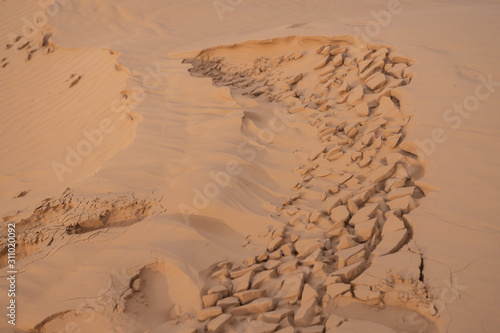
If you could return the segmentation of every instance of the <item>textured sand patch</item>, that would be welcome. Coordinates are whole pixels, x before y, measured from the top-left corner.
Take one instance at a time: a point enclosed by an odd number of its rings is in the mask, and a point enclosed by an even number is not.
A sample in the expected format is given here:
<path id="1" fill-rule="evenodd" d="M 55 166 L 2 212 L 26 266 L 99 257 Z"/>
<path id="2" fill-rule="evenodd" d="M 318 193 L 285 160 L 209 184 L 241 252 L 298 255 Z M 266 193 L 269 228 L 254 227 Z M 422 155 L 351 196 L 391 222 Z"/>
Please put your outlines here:
<path id="1" fill-rule="evenodd" d="M 317 147 L 309 151 L 300 146 L 295 151 L 303 162 L 291 170 L 300 180 L 290 190 L 289 198 L 277 208 L 277 218 L 284 226 L 269 231 L 267 250 L 240 263 L 221 262 L 213 270 L 208 292 L 203 298 L 204 309 L 198 313 L 198 319 L 205 322 L 209 331 L 224 331 L 244 327 L 250 322 L 255 331 L 270 332 L 286 330 L 291 326 L 298 327 L 301 332 L 322 332 L 340 325 L 340 331 L 365 328 L 384 329 L 368 322 L 331 323 L 334 310 L 341 297 L 378 306 L 389 305 L 404 306 L 431 316 L 436 312 L 431 308 L 421 272 L 422 257 L 412 240 L 412 228 L 408 216 L 425 195 L 416 182 L 423 170 L 416 158 L 398 147 L 404 139 L 406 125 L 414 111 L 403 107 L 401 88 L 412 81 L 411 60 L 388 47 L 366 45 L 351 37 L 332 38 L 314 37 L 288 37 L 259 42 L 250 42 L 205 50 L 192 60 L 191 75 L 211 77 L 215 85 L 231 87 L 232 93 L 251 96 L 263 104 L 271 103 L 299 116 L 293 121 L 307 123 L 317 129 Z"/>

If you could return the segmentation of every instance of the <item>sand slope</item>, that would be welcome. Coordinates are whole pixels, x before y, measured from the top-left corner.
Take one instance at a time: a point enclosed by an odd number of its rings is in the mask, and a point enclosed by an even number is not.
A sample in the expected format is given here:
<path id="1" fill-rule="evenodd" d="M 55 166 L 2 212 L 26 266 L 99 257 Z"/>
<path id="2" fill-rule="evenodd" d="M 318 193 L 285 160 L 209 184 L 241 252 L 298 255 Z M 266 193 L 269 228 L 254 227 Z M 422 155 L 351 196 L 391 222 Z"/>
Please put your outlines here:
<path id="1" fill-rule="evenodd" d="M 278 313 L 261 316 L 224 307 L 233 319 L 223 315 L 209 326 L 215 330 L 221 324 L 229 331 L 238 329 L 273 330 L 276 315 L 281 329 L 287 325 L 288 307 L 294 311 L 294 326 L 340 325 L 336 330 L 406 331 L 493 332 L 497 326 L 498 292 L 494 280 L 498 273 L 497 178 L 498 116 L 496 41 L 498 6 L 489 2 L 465 3 L 402 2 L 402 9 L 370 39 L 376 51 L 384 46 L 410 57 L 412 76 L 389 72 L 390 55 L 384 59 L 385 82 L 360 78 L 361 73 L 346 79 L 338 75 L 363 61 L 347 49 L 338 70 L 319 76 L 333 66 L 335 56 L 315 53 L 321 45 L 356 44 L 356 39 L 305 38 L 295 37 L 259 42 L 279 36 L 330 36 L 357 35 L 376 20 L 374 13 L 387 8 L 387 2 L 351 3 L 315 1 L 307 6 L 299 2 L 241 2 L 220 14 L 209 1 L 178 4 L 91 1 L 60 5 L 57 13 L 49 18 L 56 32 L 49 40 L 46 26 L 17 53 L 13 47 L 2 51 L 2 103 L 2 176 L 2 216 L 19 223 L 19 301 L 23 310 L 19 315 L 19 329 L 41 328 L 55 332 L 72 325 L 85 332 L 102 331 L 174 331 L 172 327 L 202 327 L 214 313 L 197 311 L 226 292 L 208 289 L 225 281 L 210 278 L 217 266 L 230 268 L 235 282 L 239 269 L 251 265 L 263 283 L 256 294 L 236 297 L 259 297 L 258 311 L 277 307 Z M 82 131 L 96 128 L 104 117 L 117 126 L 60 184 L 50 163 L 64 160 L 68 146 L 75 147 L 86 138 Z M 406 81 L 387 95 L 402 118 L 390 117 L 371 140 L 364 133 L 376 120 L 380 101 L 375 99 L 365 120 L 356 111 L 356 85 L 364 84 L 363 97 L 400 79 Z M 24 20 L 40 10 L 37 4 L 2 2 L 2 31 L 22 31 Z M 341 207 L 346 206 L 349 221 L 355 218 L 354 209 L 378 203 L 373 230 L 367 222 L 363 235 L 348 223 L 327 233 L 337 219 L 345 219 Z M 386 156 L 392 148 L 405 157 L 395 163 L 409 172 L 403 188 L 416 188 L 393 193 L 386 184 L 403 184 L 382 179 L 392 171 Z M 297 302 L 284 302 L 278 285 L 295 271 L 309 276 Z M 394 236 L 382 231 L 390 216 L 389 196 L 406 207 L 402 226 L 392 217 Z M 299 257 L 306 243 L 297 243 L 306 238 L 321 250 L 319 257 Z M 340 262 L 348 267 L 361 263 L 358 277 L 337 274 Z M 364 275 L 384 280 L 386 269 L 398 270 L 398 276 L 378 285 Z M 266 258 L 278 247 L 285 251 L 293 244 L 294 252 L 276 259 Z M 461 112 L 453 111 L 454 104 L 473 102 L 472 95 L 481 102 Z M 293 52 L 307 53 L 302 59 L 284 61 Z M 370 159 L 352 154 L 365 145 Z M 383 255 L 376 249 L 384 243 L 394 254 Z M 254 69 L 256 64 L 274 79 L 262 78 Z M 341 141 L 342 157 L 328 140 Z M 356 195 L 374 183 L 384 183 L 364 192 L 371 198 Z M 330 290 L 324 285 L 330 273 L 342 280 L 332 277 Z M 341 172 L 355 174 L 343 183 Z M 387 303 L 383 312 L 373 303 Z M 382 175 L 369 176 L 387 165 Z M 381 149 L 369 152 L 382 139 Z M 286 260 L 288 271 L 277 268 Z M 302 236 L 294 244 L 292 234 Z M 46 129 L 58 128 L 57 136 Z M 291 84 L 300 72 L 304 77 Z"/>
<path id="2" fill-rule="evenodd" d="M 2 118 L 1 147 L 2 199 L 8 209 L 4 213 L 11 214 L 21 208 L 10 200 L 25 190 L 41 200 L 52 190 L 63 191 L 66 187 L 93 174 L 102 163 L 128 144 L 134 135 L 134 128 L 141 117 L 129 113 L 125 81 L 130 75 L 127 69 L 117 63 L 118 52 L 97 48 L 68 49 L 59 47 L 51 40 L 52 32 L 50 27 L 43 25 L 43 20 L 39 19 L 46 10 L 33 2 L 28 9 L 25 3 L 19 5 L 10 1 L 2 3 L 2 15 L 2 50 L 0 56 L 2 60 L 1 100 Z"/>

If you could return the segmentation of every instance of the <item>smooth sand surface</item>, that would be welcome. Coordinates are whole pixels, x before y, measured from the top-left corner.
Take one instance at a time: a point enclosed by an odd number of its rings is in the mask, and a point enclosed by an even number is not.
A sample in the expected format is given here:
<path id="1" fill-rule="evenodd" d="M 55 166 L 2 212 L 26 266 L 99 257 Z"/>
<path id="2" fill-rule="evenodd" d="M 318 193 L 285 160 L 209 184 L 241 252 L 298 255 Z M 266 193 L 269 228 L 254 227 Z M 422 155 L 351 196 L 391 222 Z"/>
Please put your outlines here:
<path id="1" fill-rule="evenodd" d="M 102 0 L 41 2 L 6 0 L 0 3 L 0 198 L 2 223 L 0 299 L 5 306 L 9 303 L 8 226 L 16 223 L 16 326 L 0 320 L 0 332 L 496 332 L 500 326 L 499 247 L 500 129 L 499 5 L 494 1 L 263 1 L 195 0 L 186 2 Z"/>

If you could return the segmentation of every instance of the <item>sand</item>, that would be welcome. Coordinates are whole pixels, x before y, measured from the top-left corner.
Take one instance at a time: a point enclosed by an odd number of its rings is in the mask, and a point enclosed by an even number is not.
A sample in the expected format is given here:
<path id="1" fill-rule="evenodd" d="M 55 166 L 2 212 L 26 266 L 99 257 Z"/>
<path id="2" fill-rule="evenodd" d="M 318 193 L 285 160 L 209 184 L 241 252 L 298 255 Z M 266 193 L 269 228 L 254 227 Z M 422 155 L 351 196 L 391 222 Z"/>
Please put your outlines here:
<path id="1" fill-rule="evenodd" d="M 498 117 L 500 74 L 497 58 L 499 5 L 492 1 L 459 2 L 367 1 L 197 1 L 171 4 L 160 1 L 5 1 L 0 4 L 0 138 L 0 195 L 2 224 L 0 289 L 4 306 L 15 299 L 15 326 L 5 317 L 0 323 L 1 332 L 495 332 L 499 326 L 498 249 L 499 145 Z M 16 232 L 15 265 L 9 268 L 9 235 Z M 7 294 L 15 286 L 15 297 Z"/>

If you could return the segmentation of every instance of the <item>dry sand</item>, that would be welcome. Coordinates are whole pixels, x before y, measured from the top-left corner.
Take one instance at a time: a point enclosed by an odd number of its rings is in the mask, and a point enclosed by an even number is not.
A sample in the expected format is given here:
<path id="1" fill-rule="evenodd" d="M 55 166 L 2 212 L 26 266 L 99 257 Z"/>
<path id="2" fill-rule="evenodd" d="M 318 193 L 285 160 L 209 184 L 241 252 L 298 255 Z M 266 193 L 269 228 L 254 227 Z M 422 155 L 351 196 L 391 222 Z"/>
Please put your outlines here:
<path id="1" fill-rule="evenodd" d="M 500 326 L 499 309 L 500 240 L 498 223 L 500 123 L 499 6 L 495 1 L 308 1 L 195 1 L 185 2 L 103 0 L 41 2 L 6 0 L 0 3 L 0 197 L 2 224 L 0 298 L 4 307 L 15 299 L 15 327 L 4 313 L 0 332 L 496 332 Z M 16 233 L 15 263 L 9 261 L 9 233 Z M 15 286 L 15 297 L 7 292 Z"/>

